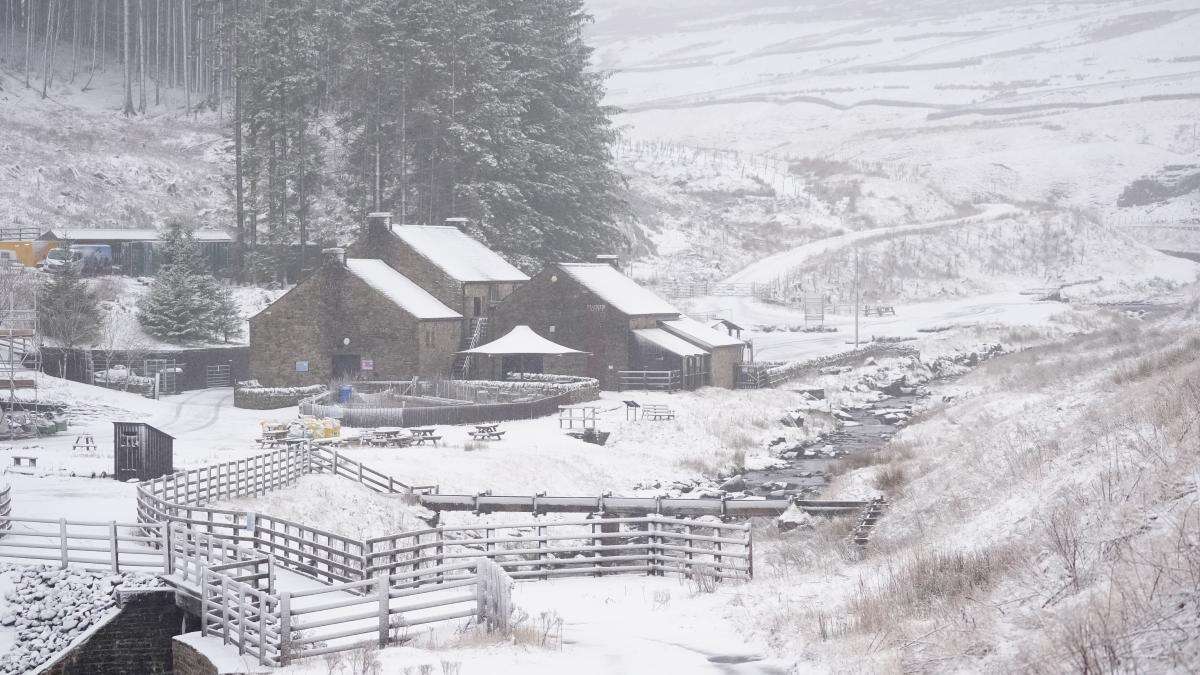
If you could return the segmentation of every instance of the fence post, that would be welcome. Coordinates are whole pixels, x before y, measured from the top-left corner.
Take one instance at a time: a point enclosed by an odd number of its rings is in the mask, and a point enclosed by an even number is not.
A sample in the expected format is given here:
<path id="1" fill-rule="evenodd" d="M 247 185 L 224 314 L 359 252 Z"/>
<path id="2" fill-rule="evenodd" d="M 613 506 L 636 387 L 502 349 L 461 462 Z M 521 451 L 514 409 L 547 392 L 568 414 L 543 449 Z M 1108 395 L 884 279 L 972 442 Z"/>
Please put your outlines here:
<path id="1" fill-rule="evenodd" d="M 239 585 L 238 592 L 238 648 L 239 654 L 244 654 L 246 639 L 245 631 L 246 611 L 245 590 L 244 585 Z"/>
<path id="2" fill-rule="evenodd" d="M 753 535 L 749 525 L 747 524 L 746 535 L 747 569 L 749 578 L 753 579 Z"/>
<path id="3" fill-rule="evenodd" d="M 538 569 L 543 572 L 542 577 L 544 579 L 548 578 L 548 568 L 545 564 L 545 553 L 543 549 L 546 548 L 546 543 L 545 539 L 546 533 L 546 527 L 543 525 L 539 525 L 537 529 L 538 543 L 538 547 L 539 551 L 538 556 L 538 560 L 539 564 Z"/>
<path id="4" fill-rule="evenodd" d="M 442 583 L 444 579 L 444 572 L 440 570 L 444 563 L 444 537 L 443 526 L 439 525 L 436 528 L 436 549 L 438 571 L 437 574 L 438 583 Z"/>
<path id="5" fill-rule="evenodd" d="M 380 648 L 386 647 L 388 640 L 388 635 L 390 626 L 389 619 L 389 610 L 390 590 L 389 577 L 385 575 L 378 578 L 377 582 L 378 602 L 378 628 L 379 632 L 378 641 Z"/>
<path id="6" fill-rule="evenodd" d="M 290 593 L 286 591 L 281 591 L 279 595 L 279 623 L 280 645 L 280 665 L 285 665 L 291 658 L 292 645 L 290 623 Z"/>
<path id="7" fill-rule="evenodd" d="M 171 552 L 172 543 L 171 540 L 170 527 L 171 521 L 167 520 L 160 524 L 160 531 L 162 536 L 164 556 L 163 567 L 166 574 L 170 574 L 174 573 Z"/>
<path id="8" fill-rule="evenodd" d="M 69 558 L 67 536 L 67 527 L 65 518 L 60 518 L 59 524 L 60 526 L 60 543 L 61 565 L 62 569 L 68 568 Z"/>
<path id="9" fill-rule="evenodd" d="M 114 520 L 110 526 L 111 549 L 110 553 L 112 570 L 116 574 L 120 573 L 118 542 L 118 530 L 116 522 Z"/>
<path id="10" fill-rule="evenodd" d="M 219 587 L 220 597 L 220 606 L 222 627 L 223 643 L 229 645 L 230 638 L 230 634 L 227 585 L 228 577 L 221 574 Z"/>
<path id="11" fill-rule="evenodd" d="M 201 630 L 202 636 L 208 636 L 209 598 L 209 594 L 208 579 L 206 571 L 201 569 L 198 576 L 198 585 L 200 590 L 201 602 Z"/>

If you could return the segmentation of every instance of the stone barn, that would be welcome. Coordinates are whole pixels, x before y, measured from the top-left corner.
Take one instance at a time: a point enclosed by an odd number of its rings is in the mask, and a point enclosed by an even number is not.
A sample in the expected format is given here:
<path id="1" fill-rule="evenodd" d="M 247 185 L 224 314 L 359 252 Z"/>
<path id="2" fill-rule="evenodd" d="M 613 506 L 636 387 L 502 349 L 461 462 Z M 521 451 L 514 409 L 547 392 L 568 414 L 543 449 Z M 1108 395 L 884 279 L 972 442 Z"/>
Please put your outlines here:
<path id="1" fill-rule="evenodd" d="M 724 376 L 714 379 L 711 375 L 712 352 L 705 346 L 690 341 L 686 335 L 668 330 L 668 323 L 683 320 L 680 312 L 668 302 L 623 274 L 610 263 L 553 263 L 509 296 L 494 312 L 495 332 L 500 335 L 518 325 L 526 325 L 557 343 L 588 353 L 585 375 L 598 379 L 603 388 L 611 390 L 630 385 L 631 372 L 676 372 L 674 385 L 654 381 L 641 384 L 662 388 L 690 388 L 719 383 L 723 386 L 734 386 Z M 719 334 L 705 336 L 718 343 Z"/>
<path id="2" fill-rule="evenodd" d="M 737 388 L 739 367 L 748 360 L 746 342 L 722 330 L 715 329 L 688 317 L 682 317 L 678 319 L 662 321 L 661 325 L 664 330 L 688 342 L 701 347 L 709 353 L 709 385 L 727 388 Z"/>
<path id="3" fill-rule="evenodd" d="M 462 315 L 403 274 L 379 259 L 345 258 L 341 248 L 326 251 L 327 259 L 311 276 L 250 319 L 250 376 L 269 387 L 300 386 L 352 380 L 394 380 L 448 377 L 461 340 Z"/>
<path id="4" fill-rule="evenodd" d="M 366 234 L 349 250 L 352 255 L 381 259 L 467 319 L 484 318 L 491 314 L 491 309 L 530 278 L 495 252 L 457 227 L 449 226 L 393 225 L 388 213 L 374 213 L 369 216 Z"/>

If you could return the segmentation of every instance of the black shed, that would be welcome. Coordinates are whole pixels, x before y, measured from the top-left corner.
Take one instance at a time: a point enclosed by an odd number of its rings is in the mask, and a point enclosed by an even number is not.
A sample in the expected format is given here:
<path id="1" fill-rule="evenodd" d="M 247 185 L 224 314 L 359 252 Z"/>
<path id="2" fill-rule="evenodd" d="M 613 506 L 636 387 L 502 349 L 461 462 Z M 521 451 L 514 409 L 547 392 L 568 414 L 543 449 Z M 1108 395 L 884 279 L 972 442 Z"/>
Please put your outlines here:
<path id="1" fill-rule="evenodd" d="M 123 481 L 131 479 L 151 480 L 173 472 L 173 437 L 148 424 L 132 422 L 114 422 L 114 478 Z"/>

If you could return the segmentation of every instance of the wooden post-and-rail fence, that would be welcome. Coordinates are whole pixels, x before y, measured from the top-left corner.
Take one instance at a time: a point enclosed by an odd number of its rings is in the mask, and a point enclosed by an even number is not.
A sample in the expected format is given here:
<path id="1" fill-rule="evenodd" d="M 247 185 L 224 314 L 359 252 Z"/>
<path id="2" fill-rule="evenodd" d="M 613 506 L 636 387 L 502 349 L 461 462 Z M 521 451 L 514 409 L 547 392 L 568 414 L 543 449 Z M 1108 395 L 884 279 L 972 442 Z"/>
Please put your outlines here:
<path id="1" fill-rule="evenodd" d="M 0 558 L 39 561 L 118 572 L 138 568 L 158 572 L 169 585 L 198 602 L 203 633 L 216 636 L 266 665 L 282 665 L 297 658 L 356 648 L 364 644 L 393 645 L 413 626 L 470 618 L 493 629 L 503 627 L 511 611 L 511 580 L 638 573 L 747 580 L 753 569 L 752 536 L 748 524 L 710 523 L 658 514 L 621 518 L 602 514 L 565 522 L 539 522 L 487 527 L 441 527 L 358 540 L 266 514 L 208 506 L 221 500 L 260 495 L 292 485 L 308 473 L 328 473 L 355 481 L 379 493 L 436 497 L 437 485 L 412 486 L 324 448 L 302 447 L 182 471 L 137 485 L 137 523 L 77 521 L 12 517 L 9 488 L 0 489 Z M 281 568 L 324 583 L 318 588 L 294 591 L 278 588 L 277 573 Z"/>

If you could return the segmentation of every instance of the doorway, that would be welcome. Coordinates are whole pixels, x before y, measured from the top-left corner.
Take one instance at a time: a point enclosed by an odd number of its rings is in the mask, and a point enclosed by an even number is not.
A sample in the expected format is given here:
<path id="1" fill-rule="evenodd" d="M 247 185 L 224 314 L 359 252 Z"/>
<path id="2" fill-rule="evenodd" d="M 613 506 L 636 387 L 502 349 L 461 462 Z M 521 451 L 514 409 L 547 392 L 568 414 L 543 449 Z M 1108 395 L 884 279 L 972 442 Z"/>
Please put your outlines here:
<path id="1" fill-rule="evenodd" d="M 333 357 L 332 370 L 333 380 L 351 380 L 356 379 L 359 374 L 361 366 L 361 360 L 360 355 L 335 354 Z"/>
<path id="2" fill-rule="evenodd" d="M 483 313 L 483 307 L 482 298 L 476 296 L 472 298 L 473 302 L 473 317 L 480 317 Z"/>

